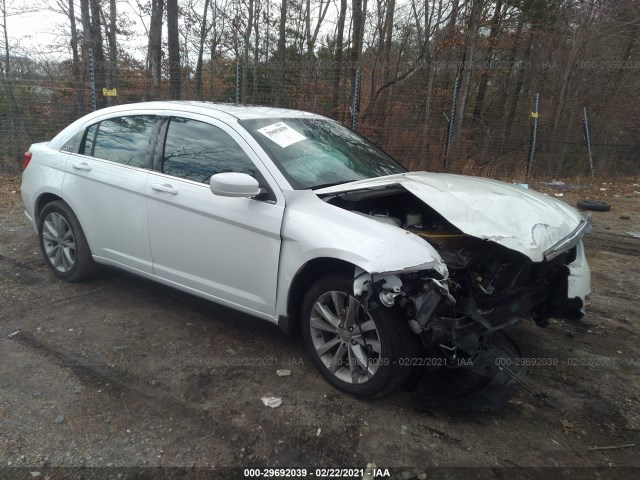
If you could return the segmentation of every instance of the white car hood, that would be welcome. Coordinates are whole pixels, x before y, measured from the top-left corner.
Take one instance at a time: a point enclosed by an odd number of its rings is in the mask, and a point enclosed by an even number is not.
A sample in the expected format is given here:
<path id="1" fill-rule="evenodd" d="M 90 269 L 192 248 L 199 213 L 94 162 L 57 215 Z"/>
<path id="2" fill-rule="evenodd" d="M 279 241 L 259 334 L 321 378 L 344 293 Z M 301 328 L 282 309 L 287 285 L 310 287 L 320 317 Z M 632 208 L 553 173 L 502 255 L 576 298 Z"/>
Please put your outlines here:
<path id="1" fill-rule="evenodd" d="M 524 254 L 536 262 L 544 260 L 544 253 L 577 229 L 583 219 L 575 209 L 564 203 L 540 193 L 498 181 L 460 175 L 419 172 L 412 172 L 347 183 L 317 190 L 316 194 L 321 195 L 393 185 L 400 185 L 436 211 L 452 224 L 464 233 L 479 238 L 489 240 Z"/>

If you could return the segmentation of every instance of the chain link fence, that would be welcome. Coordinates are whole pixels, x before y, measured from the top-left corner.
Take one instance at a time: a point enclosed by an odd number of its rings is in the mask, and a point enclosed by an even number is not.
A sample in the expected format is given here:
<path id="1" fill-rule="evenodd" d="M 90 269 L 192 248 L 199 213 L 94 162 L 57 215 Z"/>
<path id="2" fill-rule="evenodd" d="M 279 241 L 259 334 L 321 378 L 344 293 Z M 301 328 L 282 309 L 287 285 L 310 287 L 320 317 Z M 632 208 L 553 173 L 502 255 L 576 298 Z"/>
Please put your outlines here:
<path id="1" fill-rule="evenodd" d="M 182 75 L 181 99 L 285 107 L 315 112 L 335 119 L 368 137 L 410 169 L 453 172 L 527 182 L 528 167 L 533 178 L 591 177 L 589 152 L 585 132 L 583 99 L 571 98 L 559 121 L 559 126 L 554 128 L 555 98 L 543 92 L 523 89 L 508 94 L 489 82 L 490 89 L 479 112 L 473 114 L 480 74 L 474 75 L 460 129 L 456 130 L 456 117 L 462 113 L 456 111 L 456 72 L 435 75 L 431 83 L 429 69 L 418 67 L 400 81 L 385 86 L 380 80 L 380 66 L 363 64 L 357 69 L 347 62 L 340 65 L 315 59 L 308 62 L 253 64 L 224 60 L 204 66 L 199 96 L 193 73 Z M 92 109 L 90 75 L 79 83 L 71 81 L 70 65 L 47 68 L 28 63 L 0 85 L 0 170 L 16 172 L 24 151 L 34 142 L 46 141 L 71 122 Z M 588 110 L 589 133 L 595 177 L 636 176 L 640 173 L 640 141 L 637 128 L 640 123 L 640 111 L 630 104 L 621 109 L 602 104 Z M 146 70 L 131 69 L 118 78 L 116 97 L 105 97 L 98 91 L 98 105 L 102 106 L 169 98 L 169 81 L 165 77 L 156 90 Z M 534 99 L 538 92 L 540 96 L 536 142 L 533 146 Z M 620 116 L 633 127 L 622 131 L 609 121 L 614 116 Z M 352 89 L 357 75 L 359 91 Z M 490 82 L 501 82 L 498 74 Z"/>

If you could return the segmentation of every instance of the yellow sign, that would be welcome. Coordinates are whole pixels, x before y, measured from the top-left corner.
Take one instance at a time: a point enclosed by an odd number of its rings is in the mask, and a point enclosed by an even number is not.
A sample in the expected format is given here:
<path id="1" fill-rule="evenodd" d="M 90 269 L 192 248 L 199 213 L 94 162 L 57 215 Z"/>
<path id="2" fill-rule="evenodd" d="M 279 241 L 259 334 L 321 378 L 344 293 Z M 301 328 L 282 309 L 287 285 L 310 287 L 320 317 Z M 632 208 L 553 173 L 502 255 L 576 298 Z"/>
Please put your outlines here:
<path id="1" fill-rule="evenodd" d="M 538 112 L 531 112 L 531 118 L 538 118 L 539 116 Z"/>
<path id="2" fill-rule="evenodd" d="M 117 89 L 115 88 L 110 89 L 106 88 L 103 88 L 103 96 L 107 96 L 112 97 L 117 96 Z"/>

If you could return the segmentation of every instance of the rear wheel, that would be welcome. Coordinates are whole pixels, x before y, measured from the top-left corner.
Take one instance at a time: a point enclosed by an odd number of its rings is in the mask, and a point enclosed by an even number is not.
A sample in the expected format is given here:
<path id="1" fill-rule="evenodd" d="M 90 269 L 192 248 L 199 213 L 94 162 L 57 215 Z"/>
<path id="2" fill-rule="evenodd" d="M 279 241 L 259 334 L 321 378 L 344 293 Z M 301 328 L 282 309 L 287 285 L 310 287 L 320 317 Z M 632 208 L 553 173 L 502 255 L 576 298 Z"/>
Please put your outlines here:
<path id="1" fill-rule="evenodd" d="M 321 278 L 312 285 L 305 297 L 302 309 L 302 333 L 305 346 L 317 368 L 329 383 L 349 394 L 361 397 L 370 397 L 387 392 L 401 385 L 412 372 L 412 359 L 418 355 L 419 340 L 410 330 L 406 322 L 395 308 L 378 307 L 366 313 L 364 308 L 350 292 L 350 278 L 345 275 L 332 274 Z"/>
<path id="2" fill-rule="evenodd" d="M 38 229 L 41 250 L 45 261 L 54 274 L 60 278 L 70 282 L 80 281 L 95 273 L 97 266 L 92 257 L 90 249 L 77 218 L 69 206 L 64 201 L 58 200 L 45 205 L 39 216 Z"/>

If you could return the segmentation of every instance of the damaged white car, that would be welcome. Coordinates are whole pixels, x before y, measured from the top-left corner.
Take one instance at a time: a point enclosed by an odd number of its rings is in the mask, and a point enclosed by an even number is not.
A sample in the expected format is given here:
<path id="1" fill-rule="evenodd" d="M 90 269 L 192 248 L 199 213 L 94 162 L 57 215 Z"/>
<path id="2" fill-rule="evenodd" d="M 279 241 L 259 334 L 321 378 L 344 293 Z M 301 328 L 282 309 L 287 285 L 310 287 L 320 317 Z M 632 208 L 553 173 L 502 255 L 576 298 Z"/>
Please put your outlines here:
<path id="1" fill-rule="evenodd" d="M 576 319 L 582 316 L 585 298 L 590 292 L 590 274 L 581 240 L 591 223 L 568 205 L 540 194 L 500 182 L 456 175 L 410 172 L 364 138 L 332 120 L 309 113 L 279 109 L 186 102 L 159 102 L 118 106 L 94 112 L 74 122 L 51 141 L 32 145 L 25 155 L 22 192 L 26 213 L 39 235 L 43 258 L 56 276 L 69 281 L 79 281 L 93 273 L 97 263 L 113 266 L 276 323 L 287 332 L 298 330 L 315 365 L 329 382 L 346 393 L 366 397 L 389 391 L 403 383 L 416 365 L 453 368 L 459 359 L 475 360 L 492 334 L 527 317 L 544 327 L 549 317 Z"/>

